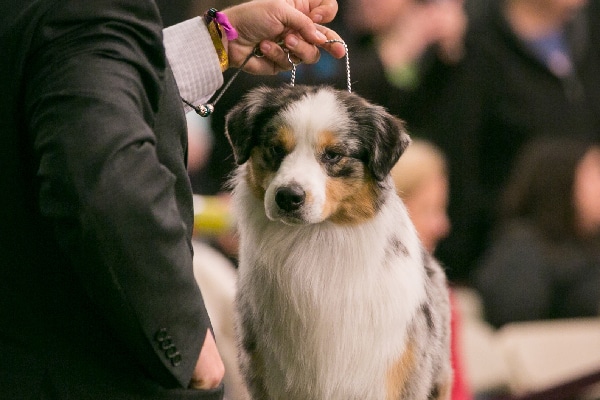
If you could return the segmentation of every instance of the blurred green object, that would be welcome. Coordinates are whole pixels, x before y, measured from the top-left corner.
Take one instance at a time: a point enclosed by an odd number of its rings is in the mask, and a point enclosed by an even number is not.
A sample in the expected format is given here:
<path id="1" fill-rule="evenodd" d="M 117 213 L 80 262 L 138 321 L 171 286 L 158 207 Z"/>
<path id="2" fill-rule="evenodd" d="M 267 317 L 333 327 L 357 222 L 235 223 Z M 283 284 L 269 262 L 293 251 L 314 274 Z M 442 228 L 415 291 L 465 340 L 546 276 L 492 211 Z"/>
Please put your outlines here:
<path id="1" fill-rule="evenodd" d="M 194 235 L 199 236 L 213 236 L 225 233 L 233 228 L 234 224 L 233 219 L 228 202 L 224 197 L 216 196 L 194 195 Z"/>

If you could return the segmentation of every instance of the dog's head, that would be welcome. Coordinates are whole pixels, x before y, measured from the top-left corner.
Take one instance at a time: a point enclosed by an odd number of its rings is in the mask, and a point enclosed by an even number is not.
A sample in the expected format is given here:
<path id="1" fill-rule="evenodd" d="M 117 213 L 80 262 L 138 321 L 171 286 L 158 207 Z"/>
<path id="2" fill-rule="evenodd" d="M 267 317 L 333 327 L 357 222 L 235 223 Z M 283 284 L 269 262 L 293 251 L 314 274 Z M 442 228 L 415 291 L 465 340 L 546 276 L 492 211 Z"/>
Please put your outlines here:
<path id="1" fill-rule="evenodd" d="M 310 224 L 327 220 L 343 224 L 360 222 L 372 217 L 378 210 L 383 189 L 387 187 L 388 174 L 410 141 L 402 121 L 386 112 L 382 107 L 369 103 L 355 94 L 330 88 L 297 85 L 275 88 L 260 87 L 250 92 L 226 117 L 226 134 L 232 146 L 237 165 L 247 163 L 246 178 L 254 194 L 264 201 L 265 211 L 269 219 L 291 224 Z"/>

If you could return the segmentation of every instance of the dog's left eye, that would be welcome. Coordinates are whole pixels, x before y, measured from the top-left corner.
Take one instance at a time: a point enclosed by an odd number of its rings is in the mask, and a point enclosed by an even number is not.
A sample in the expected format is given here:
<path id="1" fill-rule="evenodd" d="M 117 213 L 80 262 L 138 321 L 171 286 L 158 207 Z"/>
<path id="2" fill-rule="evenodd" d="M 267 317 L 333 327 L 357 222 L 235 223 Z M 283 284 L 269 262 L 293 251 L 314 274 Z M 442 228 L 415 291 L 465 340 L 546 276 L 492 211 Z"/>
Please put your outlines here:
<path id="1" fill-rule="evenodd" d="M 342 155 L 333 151 L 327 151 L 323 153 L 322 158 L 323 162 L 330 164 L 334 164 L 338 162 L 342 159 Z"/>

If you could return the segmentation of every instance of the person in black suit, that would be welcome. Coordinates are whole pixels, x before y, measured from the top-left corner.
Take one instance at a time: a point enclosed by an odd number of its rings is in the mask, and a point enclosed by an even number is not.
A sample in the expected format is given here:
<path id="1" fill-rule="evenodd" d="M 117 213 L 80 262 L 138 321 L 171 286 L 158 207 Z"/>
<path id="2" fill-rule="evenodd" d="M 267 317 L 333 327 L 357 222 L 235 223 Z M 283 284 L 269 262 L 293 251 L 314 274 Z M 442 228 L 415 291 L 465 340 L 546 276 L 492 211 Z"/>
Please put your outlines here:
<path id="1" fill-rule="evenodd" d="M 0 93 L 0 202 L 0 398 L 5 399 L 221 399 L 223 370 L 200 292 L 192 272 L 191 232 L 193 224 L 192 196 L 185 166 L 187 140 L 182 95 L 191 101 L 205 101 L 223 81 L 218 54 L 202 17 L 194 19 L 163 33 L 158 9 L 152 0 L 30 0 L 0 4 Z M 334 32 L 313 22 L 329 22 L 338 10 L 335 0 L 297 1 L 297 9 L 283 0 L 260 0 L 223 11 L 241 36 L 233 41 L 222 40 L 231 66 L 238 67 L 259 41 L 265 58 L 253 58 L 244 68 L 255 73 L 273 73 L 290 67 L 285 54 L 274 42 L 284 38 L 286 47 L 305 62 L 317 62 L 320 50 L 314 45 L 339 37 Z M 336 57 L 343 57 L 342 45 L 325 45 Z M 178 44 L 187 51 L 169 48 Z"/>

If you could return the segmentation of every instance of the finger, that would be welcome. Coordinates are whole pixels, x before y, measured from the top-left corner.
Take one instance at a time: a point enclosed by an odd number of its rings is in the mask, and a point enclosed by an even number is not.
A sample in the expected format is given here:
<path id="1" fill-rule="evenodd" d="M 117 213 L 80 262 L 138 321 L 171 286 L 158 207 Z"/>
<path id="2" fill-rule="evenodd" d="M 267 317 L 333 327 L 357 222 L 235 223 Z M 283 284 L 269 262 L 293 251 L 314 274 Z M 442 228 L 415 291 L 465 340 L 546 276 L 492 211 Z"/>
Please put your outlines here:
<path id="1" fill-rule="evenodd" d="M 292 8 L 287 12 L 280 16 L 281 21 L 288 31 L 289 32 L 295 31 L 298 35 L 301 38 L 305 41 L 312 44 L 321 44 L 327 40 L 327 38 L 310 18 L 297 10 Z"/>
<path id="2" fill-rule="evenodd" d="M 338 6 L 337 1 L 333 0 L 311 0 L 309 17 L 316 23 L 324 23 L 331 22 L 334 18 L 338 10 Z"/>
<path id="3" fill-rule="evenodd" d="M 259 48 L 263 56 L 259 58 L 255 57 L 251 58 L 244 68 L 245 71 L 252 74 L 273 75 L 291 68 L 291 65 L 287 59 L 287 55 L 281 47 L 276 43 L 266 40 L 262 40 L 259 45 Z"/>
<path id="4" fill-rule="evenodd" d="M 268 43 L 268 48 L 263 53 L 265 56 L 265 58 L 272 62 L 277 73 L 283 71 L 288 70 L 292 67 L 288 58 L 288 53 L 278 44 L 273 43 L 268 41 L 262 41 L 260 45 L 261 51 Z"/>
<path id="5" fill-rule="evenodd" d="M 293 61 L 303 62 L 309 64 L 315 63 L 319 60 L 320 56 L 320 52 L 318 48 L 314 45 L 306 42 L 302 40 L 294 34 L 288 34 L 284 39 L 284 43 L 285 47 L 289 50 L 296 59 Z"/>
<path id="6" fill-rule="evenodd" d="M 346 48 L 342 43 L 338 42 L 334 42 L 330 43 L 324 43 L 319 46 L 328 52 L 334 57 L 339 59 L 346 55 Z M 343 42 L 343 39 L 333 30 L 321 25 L 316 25 L 319 32 L 320 32 L 329 40 L 338 40 Z"/>

